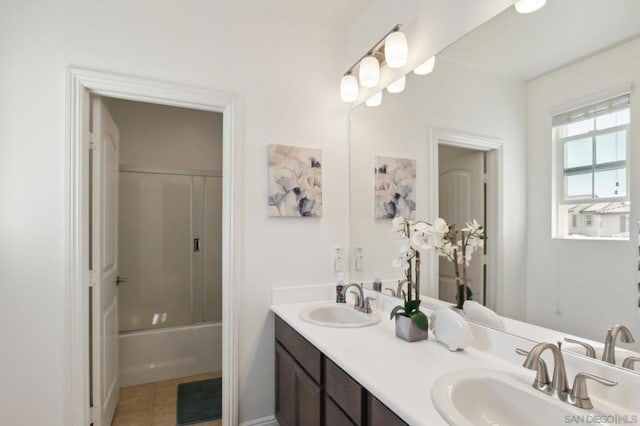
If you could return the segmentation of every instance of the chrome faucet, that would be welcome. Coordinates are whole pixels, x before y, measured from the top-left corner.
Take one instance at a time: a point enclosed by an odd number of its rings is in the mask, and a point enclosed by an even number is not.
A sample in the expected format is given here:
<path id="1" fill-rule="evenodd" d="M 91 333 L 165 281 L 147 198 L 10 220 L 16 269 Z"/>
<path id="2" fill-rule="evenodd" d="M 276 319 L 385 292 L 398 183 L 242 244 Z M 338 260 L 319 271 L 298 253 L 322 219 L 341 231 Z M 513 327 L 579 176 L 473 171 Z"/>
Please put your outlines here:
<path id="1" fill-rule="evenodd" d="M 538 370 L 540 363 L 539 363 L 541 354 L 547 349 L 551 350 L 553 355 L 554 365 L 551 384 L 550 387 L 544 390 L 539 389 L 558 399 L 565 400 L 568 393 L 566 370 L 561 350 L 558 346 L 548 343 L 542 342 L 534 346 L 528 354 L 523 364 L 524 367 L 533 370 Z"/>
<path id="2" fill-rule="evenodd" d="M 625 343 L 633 343 L 634 339 L 631 333 L 628 328 L 623 325 L 617 324 L 609 329 L 606 336 L 604 350 L 602 360 L 612 364 L 616 364 L 615 357 L 615 347 L 618 334 L 622 334 L 620 340 Z"/>
<path id="3" fill-rule="evenodd" d="M 342 290 L 342 294 L 346 297 L 347 291 L 350 287 L 356 287 L 357 292 L 353 292 L 356 297 L 354 304 L 354 308 L 358 311 L 366 313 L 371 313 L 372 311 L 370 304 L 370 300 L 376 300 L 372 297 L 365 297 L 362 284 L 352 282 L 345 285 Z"/>
<path id="4" fill-rule="evenodd" d="M 612 386 L 617 385 L 617 383 L 598 376 L 587 373 L 578 373 L 575 377 L 572 389 L 568 388 L 567 384 L 566 369 L 561 351 L 559 347 L 548 343 L 542 342 L 534 346 L 528 354 L 524 362 L 523 366 L 529 369 L 537 371 L 537 375 L 533 385 L 533 387 L 557 399 L 577 407 L 587 409 L 593 408 L 593 405 L 589 397 L 586 385 L 586 380 L 591 379 L 607 386 Z M 544 384 L 545 378 L 543 371 L 547 369 L 540 357 L 546 349 L 552 350 L 554 364 L 553 377 L 550 386 Z M 522 355 L 524 351 L 517 349 L 516 352 Z"/>

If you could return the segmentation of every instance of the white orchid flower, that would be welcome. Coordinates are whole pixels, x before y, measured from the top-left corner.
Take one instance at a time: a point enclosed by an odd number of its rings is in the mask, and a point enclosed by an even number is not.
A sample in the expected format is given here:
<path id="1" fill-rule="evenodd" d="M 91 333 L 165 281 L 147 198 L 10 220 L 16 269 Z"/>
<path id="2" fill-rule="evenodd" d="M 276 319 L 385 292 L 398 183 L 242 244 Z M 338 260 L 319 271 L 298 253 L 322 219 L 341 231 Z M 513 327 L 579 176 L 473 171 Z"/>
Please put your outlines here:
<path id="1" fill-rule="evenodd" d="M 437 218 L 434 222 L 432 227 L 434 231 L 440 234 L 445 234 L 449 232 L 449 228 L 445 220 L 441 218 Z"/>

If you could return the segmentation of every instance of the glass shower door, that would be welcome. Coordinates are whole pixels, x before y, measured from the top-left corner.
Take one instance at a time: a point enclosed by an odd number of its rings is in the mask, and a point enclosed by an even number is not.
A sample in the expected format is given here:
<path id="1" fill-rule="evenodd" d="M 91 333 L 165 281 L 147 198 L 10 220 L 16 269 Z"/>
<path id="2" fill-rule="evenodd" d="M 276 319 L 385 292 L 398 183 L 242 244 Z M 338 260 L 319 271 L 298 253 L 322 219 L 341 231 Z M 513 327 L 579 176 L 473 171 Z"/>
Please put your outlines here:
<path id="1" fill-rule="evenodd" d="M 119 287 L 120 307 L 119 318 L 121 332 L 126 331 L 191 324 L 193 320 L 192 303 L 192 177 L 183 175 L 157 174 L 130 172 L 120 172 L 119 240 L 120 272 L 128 280 Z"/>

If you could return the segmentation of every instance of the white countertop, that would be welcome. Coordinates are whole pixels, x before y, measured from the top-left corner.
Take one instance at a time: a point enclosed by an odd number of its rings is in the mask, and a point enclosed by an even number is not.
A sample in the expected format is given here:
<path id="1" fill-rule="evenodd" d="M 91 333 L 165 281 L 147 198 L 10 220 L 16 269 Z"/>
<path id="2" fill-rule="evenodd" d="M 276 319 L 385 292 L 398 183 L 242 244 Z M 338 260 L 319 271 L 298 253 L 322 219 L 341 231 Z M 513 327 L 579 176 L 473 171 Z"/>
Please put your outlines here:
<path id="1" fill-rule="evenodd" d="M 464 368 L 493 368 L 513 373 L 528 387 L 533 381 L 536 373 L 514 365 L 472 347 L 467 348 L 463 351 L 451 352 L 431 335 L 428 340 L 409 343 L 395 337 L 394 322 L 388 319 L 388 313 L 377 311 L 382 317 L 381 322 L 372 326 L 361 328 L 336 328 L 314 325 L 301 320 L 298 314 L 305 308 L 322 302 L 310 302 L 272 305 L 271 310 L 298 332 L 406 422 L 411 425 L 445 425 L 445 422 L 436 410 L 431 400 L 431 387 L 435 380 L 444 374 Z"/>

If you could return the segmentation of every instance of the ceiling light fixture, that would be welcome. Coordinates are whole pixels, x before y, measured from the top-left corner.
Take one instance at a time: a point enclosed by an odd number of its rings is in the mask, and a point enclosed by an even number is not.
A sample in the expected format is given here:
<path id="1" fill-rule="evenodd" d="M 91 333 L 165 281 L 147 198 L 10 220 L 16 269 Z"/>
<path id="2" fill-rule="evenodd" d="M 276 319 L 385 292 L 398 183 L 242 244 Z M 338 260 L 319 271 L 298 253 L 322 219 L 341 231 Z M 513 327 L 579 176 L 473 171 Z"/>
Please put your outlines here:
<path id="1" fill-rule="evenodd" d="M 379 84 L 380 69 L 386 65 L 392 68 L 400 68 L 406 64 L 408 55 L 408 50 L 406 36 L 400 32 L 400 25 L 396 25 L 365 54 L 353 65 L 346 72 L 341 79 L 340 90 L 341 97 L 344 102 L 352 102 L 356 101 L 359 95 L 359 89 L 358 84 L 365 88 L 374 88 Z M 381 94 L 377 97 L 381 99 Z"/>
<path id="2" fill-rule="evenodd" d="M 375 94 L 365 101 L 365 104 L 370 107 L 375 107 L 380 105 L 382 100 L 382 91 L 380 91 Z"/>
<path id="3" fill-rule="evenodd" d="M 414 69 L 414 73 L 418 75 L 425 75 L 430 73 L 433 71 L 435 64 L 435 56 L 432 56 L 432 57 Z"/>
<path id="4" fill-rule="evenodd" d="M 533 12 L 541 8 L 546 4 L 546 0 L 517 0 L 514 4 L 515 8 L 518 13 L 525 14 Z"/>
<path id="5" fill-rule="evenodd" d="M 405 87 L 406 80 L 406 76 L 402 76 L 402 77 L 398 79 L 392 83 L 388 86 L 387 87 L 387 91 L 390 93 L 399 93 L 403 91 Z"/>

